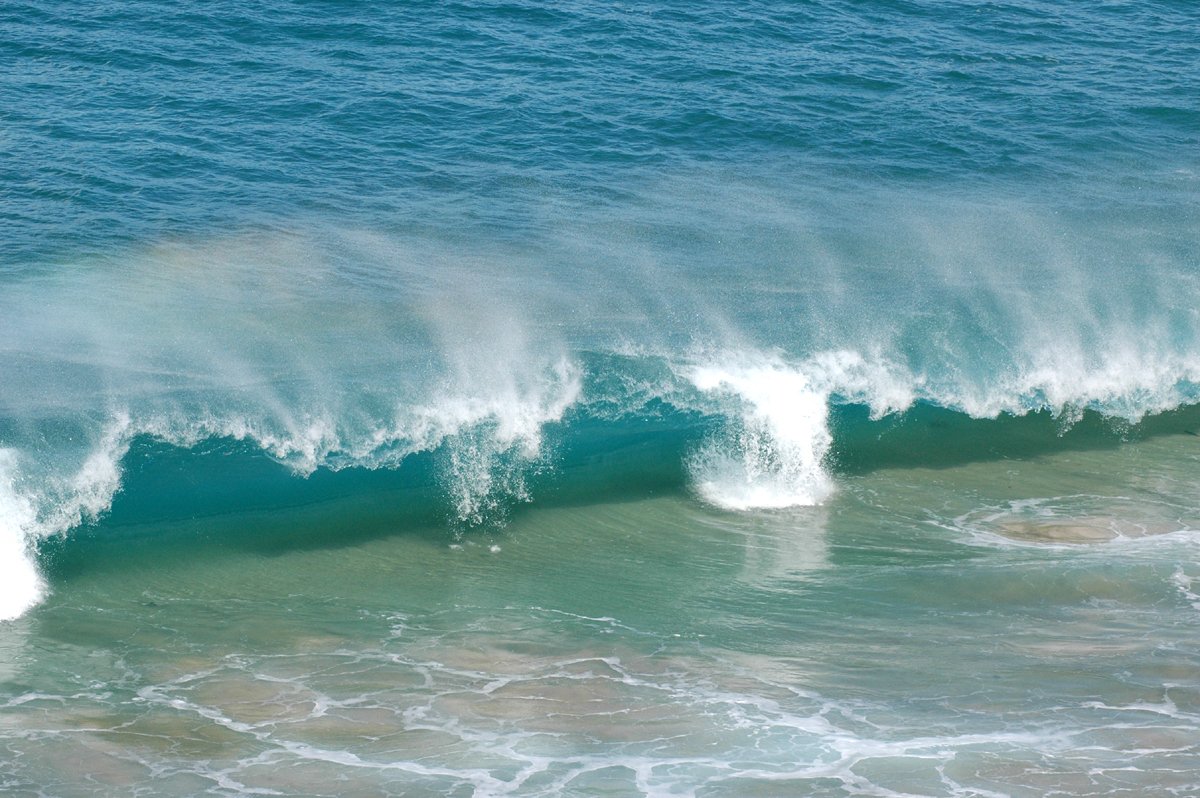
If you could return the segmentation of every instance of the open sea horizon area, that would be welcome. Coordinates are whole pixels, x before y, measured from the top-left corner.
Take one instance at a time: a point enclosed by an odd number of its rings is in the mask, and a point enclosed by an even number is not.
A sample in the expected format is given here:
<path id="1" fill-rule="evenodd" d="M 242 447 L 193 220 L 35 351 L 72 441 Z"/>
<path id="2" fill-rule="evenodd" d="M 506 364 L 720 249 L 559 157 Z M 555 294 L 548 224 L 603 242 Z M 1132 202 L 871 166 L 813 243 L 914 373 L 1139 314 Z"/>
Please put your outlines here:
<path id="1" fill-rule="evenodd" d="M 1182 0 L 1056 4 L 1045 0 L 567 3 L 314 0 L 95 3 L 18 0 L 0 6 L 0 796 L 23 798 L 122 796 L 684 797 L 1190 798 L 1200 793 L 1200 8 Z"/>

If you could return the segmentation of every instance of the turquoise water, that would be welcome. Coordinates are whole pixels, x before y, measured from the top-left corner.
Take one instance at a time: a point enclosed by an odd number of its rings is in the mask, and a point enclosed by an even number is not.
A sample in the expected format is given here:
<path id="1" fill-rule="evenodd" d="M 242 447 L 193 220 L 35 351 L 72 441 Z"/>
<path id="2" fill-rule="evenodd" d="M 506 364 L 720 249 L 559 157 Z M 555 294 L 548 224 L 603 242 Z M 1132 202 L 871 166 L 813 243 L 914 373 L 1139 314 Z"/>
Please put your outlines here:
<path id="1" fill-rule="evenodd" d="M 92 5 L 19 2 L 0 15 L 0 463 L 0 787 L 10 795 L 856 795 L 899 796 L 1188 795 L 1200 792 L 1200 196 L 1200 11 L 1184 2 L 1063 6 L 1049 3 L 407 4 L 393 8 L 329 2 Z"/>

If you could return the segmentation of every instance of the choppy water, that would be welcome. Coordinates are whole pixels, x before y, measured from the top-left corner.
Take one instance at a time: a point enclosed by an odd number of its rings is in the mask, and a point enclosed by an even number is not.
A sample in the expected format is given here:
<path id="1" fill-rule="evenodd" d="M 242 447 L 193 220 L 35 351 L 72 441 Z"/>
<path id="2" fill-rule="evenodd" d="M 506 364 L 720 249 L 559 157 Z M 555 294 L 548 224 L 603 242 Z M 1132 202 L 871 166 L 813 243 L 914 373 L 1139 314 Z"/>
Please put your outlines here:
<path id="1" fill-rule="evenodd" d="M 566 5 L 293 3 L 87 6 L 20 2 L 0 14 L 0 498 L 0 787 L 12 795 L 1186 795 L 1200 792 L 1200 436 L 1200 12 L 1190 4 L 900 3 Z"/>

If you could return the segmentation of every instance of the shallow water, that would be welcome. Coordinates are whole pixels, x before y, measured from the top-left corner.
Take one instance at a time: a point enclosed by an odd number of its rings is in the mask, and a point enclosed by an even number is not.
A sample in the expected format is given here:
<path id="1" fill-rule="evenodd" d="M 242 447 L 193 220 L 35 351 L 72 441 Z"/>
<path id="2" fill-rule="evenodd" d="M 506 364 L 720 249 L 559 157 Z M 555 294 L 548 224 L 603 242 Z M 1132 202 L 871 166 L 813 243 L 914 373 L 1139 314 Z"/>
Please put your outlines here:
<path id="1" fill-rule="evenodd" d="M 1046 795 L 1185 794 L 1196 788 L 1199 648 L 1194 486 L 1165 464 L 1194 463 L 1195 438 L 1176 434 L 1089 452 L 933 469 L 885 469 L 846 479 L 822 507 L 745 514 L 709 509 L 680 493 L 520 511 L 502 531 L 461 536 L 419 529 L 266 549 L 254 537 L 253 513 L 107 531 L 61 544 L 53 592 L 39 608 L 5 627 L 5 788 L 13 794 L 176 793 L 280 791 L 286 794 L 775 794 Z M 290 523 L 323 522 L 315 508 L 292 514 Z M 1062 524 L 1102 531 L 1096 536 L 1059 535 Z"/>

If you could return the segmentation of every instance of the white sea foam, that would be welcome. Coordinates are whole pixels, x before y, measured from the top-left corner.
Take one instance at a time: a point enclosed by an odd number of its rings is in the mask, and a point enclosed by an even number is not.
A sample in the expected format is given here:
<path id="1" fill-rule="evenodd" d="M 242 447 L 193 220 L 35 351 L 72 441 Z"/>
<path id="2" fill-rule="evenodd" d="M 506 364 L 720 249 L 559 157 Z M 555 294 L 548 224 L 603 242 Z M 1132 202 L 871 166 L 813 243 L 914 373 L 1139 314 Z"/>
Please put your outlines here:
<path id="1" fill-rule="evenodd" d="M 42 599 L 46 588 L 36 563 L 35 546 L 39 539 L 64 532 L 98 516 L 107 510 L 120 486 L 120 461 L 128 449 L 130 438 L 130 423 L 126 416 L 118 416 L 106 426 L 97 444 L 75 469 L 66 468 L 62 474 L 43 474 L 36 480 L 20 478 L 29 458 L 12 449 L 0 449 L 0 621 L 18 617 Z"/>
<path id="2" fill-rule="evenodd" d="M 874 418 L 909 407 L 913 400 L 912 381 L 896 375 L 895 369 L 882 360 L 868 361 L 856 352 L 825 352 L 794 366 L 777 357 L 749 351 L 726 355 L 711 363 L 685 369 L 686 376 L 699 391 L 723 398 L 728 426 L 693 454 L 689 463 L 697 490 L 704 499 L 720 507 L 737 510 L 781 508 L 819 504 L 833 491 L 833 483 L 823 464 L 832 442 L 828 421 L 830 399 L 835 396 L 869 405 Z"/>
<path id="3" fill-rule="evenodd" d="M 805 374 L 775 361 L 756 364 L 696 367 L 689 376 L 699 390 L 728 396 L 736 408 L 727 428 L 693 455 L 690 464 L 698 492 L 709 502 L 728 509 L 777 508 L 818 503 L 830 493 L 833 484 L 821 465 L 832 440 L 827 423 L 827 394 L 816 388 Z"/>
<path id="4" fill-rule="evenodd" d="M 1188 574 L 1180 567 L 1174 573 L 1171 580 L 1181 594 L 1191 605 L 1195 609 L 1200 610 L 1200 585 L 1197 584 L 1200 579 Z"/>
<path id="5" fill-rule="evenodd" d="M 560 420 L 567 409 L 577 401 L 581 391 L 581 374 L 573 364 L 563 358 L 545 377 L 530 384 L 509 383 L 495 395 L 451 400 L 442 405 L 421 407 L 418 413 L 439 442 L 448 441 L 450 457 L 446 483 L 455 507 L 456 519 L 476 525 L 487 520 L 509 500 L 530 500 L 524 479 L 527 468 L 541 459 L 543 452 L 543 429 L 549 423 Z"/>
<path id="6" fill-rule="evenodd" d="M 0 585 L 0 620 L 7 620 L 20 616 L 42 598 L 45 588 L 31 552 L 27 531 L 34 528 L 36 515 L 32 503 L 15 489 L 13 476 L 17 463 L 16 453 L 10 449 L 0 449 Z"/>

